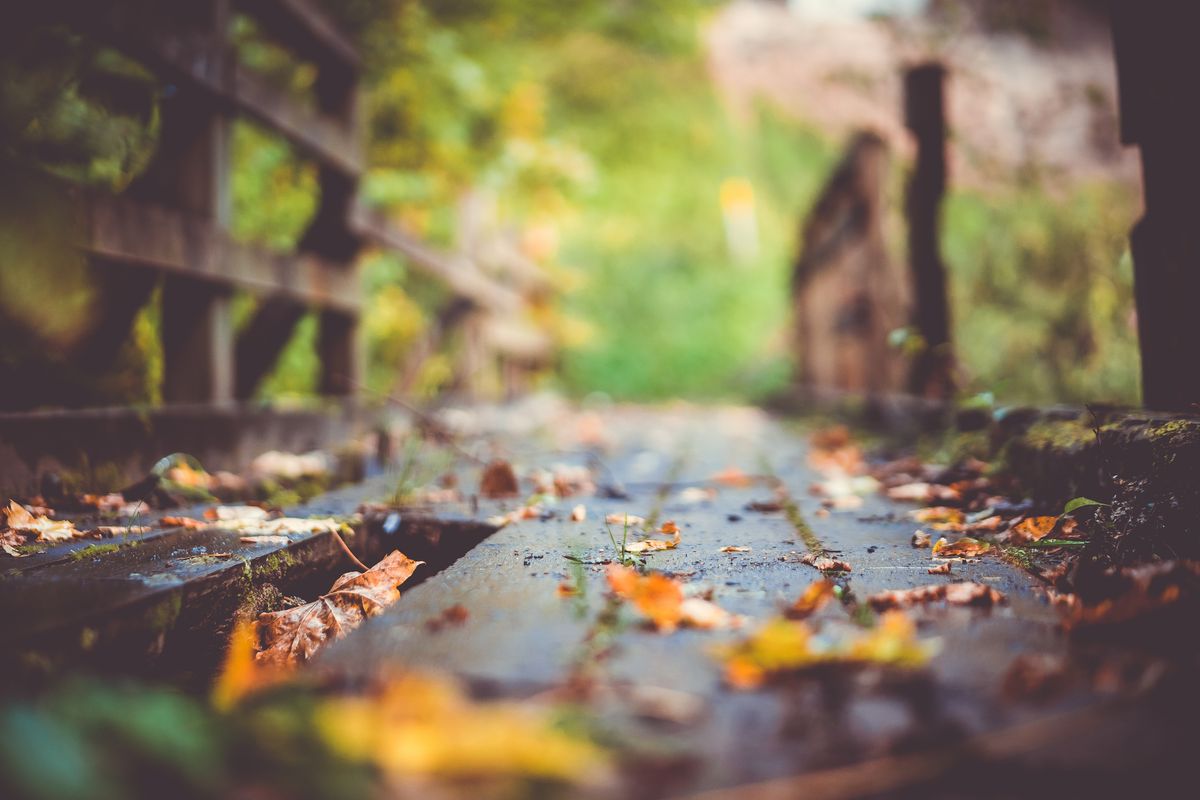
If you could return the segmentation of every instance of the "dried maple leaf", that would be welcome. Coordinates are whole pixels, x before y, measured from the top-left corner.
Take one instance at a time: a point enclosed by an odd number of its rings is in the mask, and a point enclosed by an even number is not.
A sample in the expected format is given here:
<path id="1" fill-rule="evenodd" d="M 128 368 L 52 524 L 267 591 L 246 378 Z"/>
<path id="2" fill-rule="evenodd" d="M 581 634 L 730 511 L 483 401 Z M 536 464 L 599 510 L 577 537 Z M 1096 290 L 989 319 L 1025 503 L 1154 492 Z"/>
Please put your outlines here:
<path id="1" fill-rule="evenodd" d="M 932 547 L 932 557 L 951 558 L 971 558 L 987 552 L 991 549 L 991 545 L 987 542 L 969 537 L 965 537 L 952 544 L 948 543 L 943 536 Z"/>
<path id="2" fill-rule="evenodd" d="M 33 515 L 13 499 L 5 510 L 9 530 L 15 533 L 34 537 L 37 541 L 60 542 L 80 537 L 82 535 L 69 520 L 53 520 L 45 516 Z"/>
<path id="3" fill-rule="evenodd" d="M 803 619 L 814 613 L 836 597 L 836 586 L 832 581 L 821 579 L 811 583 L 804 592 L 786 612 L 787 617 L 795 619 Z"/>
<path id="4" fill-rule="evenodd" d="M 799 560 L 802 563 L 813 566 L 822 572 L 831 571 L 841 571 L 848 572 L 852 571 L 851 565 L 845 561 L 831 558 L 823 554 L 815 554 L 810 552 L 801 556 Z"/>
<path id="5" fill-rule="evenodd" d="M 516 496 L 519 492 L 519 484 L 513 467 L 506 461 L 498 459 L 489 463 L 484 469 L 480 481 L 480 494 L 487 498 L 492 499 Z"/>
<path id="6" fill-rule="evenodd" d="M 905 590 L 893 590 L 870 595 L 867 599 L 868 604 L 877 611 L 904 607 L 943 600 L 952 605 L 966 605 L 984 607 L 988 607 L 1005 602 L 1004 594 L 986 585 L 972 582 L 927 585 Z"/>
<path id="7" fill-rule="evenodd" d="M 335 582 L 329 592 L 311 603 L 291 609 L 261 614 L 257 620 L 262 646 L 256 657 L 259 661 L 281 667 L 291 666 L 309 659 L 327 641 L 336 640 L 368 618 L 379 614 L 399 597 L 397 586 L 405 582 L 422 562 L 412 560 L 398 551 L 394 551 L 366 572 L 350 572 L 343 575 Z"/>
<path id="8" fill-rule="evenodd" d="M 1012 527 L 1008 535 L 1008 541 L 1013 544 L 1024 544 L 1041 540 L 1051 533 L 1060 518 L 1056 516 L 1038 516 L 1025 518 Z"/>

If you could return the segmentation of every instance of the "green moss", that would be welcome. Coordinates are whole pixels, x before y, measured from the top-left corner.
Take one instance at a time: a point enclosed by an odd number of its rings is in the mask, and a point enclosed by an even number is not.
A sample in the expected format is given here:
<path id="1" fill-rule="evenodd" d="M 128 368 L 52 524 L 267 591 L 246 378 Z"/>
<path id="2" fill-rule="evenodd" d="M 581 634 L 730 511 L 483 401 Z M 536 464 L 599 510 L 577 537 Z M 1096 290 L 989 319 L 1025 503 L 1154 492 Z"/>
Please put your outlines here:
<path id="1" fill-rule="evenodd" d="M 1078 420 L 1044 420 L 1033 423 L 1023 437 L 1028 444 L 1038 449 L 1071 450 L 1090 446 L 1096 442 L 1094 430 Z"/>
<path id="2" fill-rule="evenodd" d="M 149 630 L 154 633 L 160 633 L 169 630 L 174 624 L 178 618 L 182 608 L 182 594 L 174 591 L 168 598 L 152 607 L 146 614 L 146 623 Z"/>
<path id="3" fill-rule="evenodd" d="M 73 552 L 69 555 L 73 560 L 78 561 L 108 553 L 115 552 L 121 549 L 122 545 L 114 543 L 92 545 Z M 129 545 L 135 546 L 136 542 Z"/>
<path id="4" fill-rule="evenodd" d="M 298 563 L 297 559 L 287 550 L 280 550 L 265 557 L 253 570 L 254 578 L 266 578 L 277 579 L 283 576 L 287 569 Z"/>

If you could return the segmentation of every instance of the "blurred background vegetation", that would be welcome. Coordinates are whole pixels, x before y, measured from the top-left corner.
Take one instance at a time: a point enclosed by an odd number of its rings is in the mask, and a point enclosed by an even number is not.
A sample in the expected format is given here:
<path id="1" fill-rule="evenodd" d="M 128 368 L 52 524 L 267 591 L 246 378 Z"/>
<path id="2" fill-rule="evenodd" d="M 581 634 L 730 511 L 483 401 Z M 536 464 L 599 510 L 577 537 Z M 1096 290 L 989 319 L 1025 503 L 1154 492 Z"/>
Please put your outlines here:
<path id="1" fill-rule="evenodd" d="M 499 219 L 520 232 L 522 245 L 544 265 L 561 294 L 539 321 L 563 348 L 558 368 L 544 381 L 577 396 L 599 391 L 617 399 L 698 398 L 761 399 L 786 387 L 791 371 L 787 340 L 790 273 L 800 221 L 839 154 L 842 140 L 812 119 L 759 99 L 750 114 L 731 111 L 714 84 L 702 33 L 723 4 L 707 0 L 551 2 L 547 0 L 327 0 L 323 7 L 360 44 L 366 67 L 369 169 L 362 195 L 419 236 L 450 248 L 456 241 L 457 208 L 464 195 L 480 189 L 497 198 Z M 968 393 L 993 392 L 1001 401 L 1136 402 L 1138 369 L 1127 232 L 1136 214 L 1137 192 L 1125 182 L 1101 177 L 1067 183 L 1032 168 L 988 188 L 954 188 L 945 209 L 944 250 L 950 269 L 956 345 L 969 377 Z M 156 86 L 134 63 L 63 31 L 43 31 L 34 39 L 6 35 L 0 65 L 4 226 L 0 233 L 0 297 L 6 308 L 0 362 L 6 373 L 64 382 L 91 403 L 154 402 L 160 365 L 153 305 L 142 314 L 116 376 L 64 376 L 69 366 L 42 364 L 68 341 L 91 301 L 84 267 L 52 231 L 58 181 L 123 188 L 149 160 L 157 133 Z M 234 129 L 233 235 L 242 240 L 285 249 L 295 243 L 316 208 L 316 173 L 287 143 L 248 122 Z M 447 300 L 442 289 L 396 257 L 368 256 L 364 263 L 369 390 L 390 393 L 410 347 Z M 309 396 L 316 385 L 315 319 L 305 318 L 260 394 L 265 399 Z M 310 91 L 314 73 L 273 48 L 245 17 L 233 22 L 240 58 L 300 98 Z M 733 186 L 752 191 L 756 231 L 754 247 L 734 253 L 728 244 L 720 197 Z M 424 364 L 415 392 L 426 398 L 448 385 L 450 355 L 441 353 Z M 62 314 L 30 313 L 47 273 L 61 286 Z M 894 158 L 893 200 L 898 200 L 907 163 Z M 255 301 L 245 296 L 234 305 L 237 318 L 248 321 Z M 892 247 L 903 254 L 902 227 L 891 223 Z"/>

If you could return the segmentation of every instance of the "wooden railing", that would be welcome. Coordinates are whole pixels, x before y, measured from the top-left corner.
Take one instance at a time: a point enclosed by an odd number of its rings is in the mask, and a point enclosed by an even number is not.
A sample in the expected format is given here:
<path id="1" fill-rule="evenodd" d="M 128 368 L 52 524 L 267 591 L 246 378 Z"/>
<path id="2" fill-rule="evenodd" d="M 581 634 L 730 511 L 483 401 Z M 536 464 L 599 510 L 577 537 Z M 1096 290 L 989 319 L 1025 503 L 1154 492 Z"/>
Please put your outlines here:
<path id="1" fill-rule="evenodd" d="M 361 384 L 360 312 L 363 304 L 355 260 L 364 245 L 393 251 L 452 291 L 452 307 L 469 313 L 443 313 L 430 338 L 414 349 L 413 358 L 420 359 L 445 336 L 448 326 L 463 325 L 468 337 L 486 337 L 488 358 L 498 359 L 501 375 L 547 363 L 552 351 L 548 337 L 524 321 L 527 300 L 521 292 L 492 278 L 470 257 L 438 251 L 358 204 L 356 194 L 364 163 L 359 92 L 360 59 L 353 46 L 309 3 L 302 0 L 197 0 L 186 4 L 138 4 L 136 18 L 124 4 L 98 4 L 87 24 L 107 41 L 154 72 L 164 84 L 159 148 L 151 166 L 121 195 L 86 193 L 80 196 L 80 244 L 101 272 L 107 318 L 98 325 L 95 352 L 115 353 L 156 284 L 162 284 L 163 397 L 166 402 L 220 404 L 252 397 L 259 383 L 270 372 L 298 322 L 311 308 L 319 317 L 320 390 L 325 395 L 352 396 Z M 237 117 L 250 119 L 292 143 L 300 155 L 316 164 L 320 195 L 317 209 L 294 252 L 280 253 L 238 243 L 230 238 L 230 126 Z M 228 31 L 233 13 L 250 15 L 259 30 L 292 55 L 317 67 L 312 103 L 302 103 L 238 62 Z M 234 290 L 248 290 L 259 299 L 254 316 L 235 336 L 229 307 Z"/>

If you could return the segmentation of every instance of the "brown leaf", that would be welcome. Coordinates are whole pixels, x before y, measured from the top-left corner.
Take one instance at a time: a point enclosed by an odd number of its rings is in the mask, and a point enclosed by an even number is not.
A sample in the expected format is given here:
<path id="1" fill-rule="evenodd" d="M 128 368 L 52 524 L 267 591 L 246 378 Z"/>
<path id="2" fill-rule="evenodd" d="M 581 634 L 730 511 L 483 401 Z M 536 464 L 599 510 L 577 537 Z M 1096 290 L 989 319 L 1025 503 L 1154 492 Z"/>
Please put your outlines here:
<path id="1" fill-rule="evenodd" d="M 947 561 L 938 565 L 927 568 L 927 574 L 950 574 L 951 570 L 951 562 Z"/>
<path id="2" fill-rule="evenodd" d="M 206 523 L 189 517 L 177 516 L 164 516 L 159 520 L 159 524 L 164 527 L 180 527 L 189 530 L 196 530 L 206 527 Z"/>
<path id="3" fill-rule="evenodd" d="M 719 552 L 728 553 L 739 553 L 750 552 L 751 548 L 747 546 L 731 546 L 733 545 L 720 548 Z"/>
<path id="4" fill-rule="evenodd" d="M 913 534 L 911 539 L 911 543 L 914 548 L 926 548 L 931 546 L 931 539 L 930 534 L 920 530 L 916 530 Z"/>
<path id="5" fill-rule="evenodd" d="M 742 488 L 752 485 L 753 479 L 736 466 L 731 466 L 715 474 L 711 478 L 712 481 L 721 485 L 733 488 Z"/>
<path id="6" fill-rule="evenodd" d="M 911 501 L 927 503 L 931 501 L 950 501 L 960 499 L 961 495 L 957 489 L 947 486 L 925 482 L 913 482 L 891 487 L 885 492 L 890 499 L 900 501 Z"/>
<path id="7" fill-rule="evenodd" d="M 4 511 L 10 531 L 27 536 L 34 536 L 38 541 L 59 542 L 77 538 L 82 535 L 69 520 L 52 520 L 45 516 L 35 516 L 13 499 Z"/>
<path id="8" fill-rule="evenodd" d="M 836 585 L 832 581 L 821 579 L 811 583 L 804 592 L 786 612 L 787 618 L 800 619 L 806 618 L 835 598 Z"/>
<path id="9" fill-rule="evenodd" d="M 1016 524 L 1009 533 L 1008 541 L 1014 544 L 1024 544 L 1038 541 L 1046 537 L 1054 528 L 1059 518 L 1055 516 L 1039 516 L 1035 517 L 1027 517 Z"/>
<path id="10" fill-rule="evenodd" d="M 380 613 L 400 596 L 396 586 L 405 582 L 422 562 L 412 560 L 398 551 L 394 551 L 365 573 L 349 572 L 339 577 L 328 593 L 313 602 L 295 608 L 261 614 L 258 619 L 258 628 L 262 647 L 256 656 L 257 660 L 277 666 L 291 666 L 310 659 L 325 642 L 338 639 L 367 619 Z"/>
<path id="11" fill-rule="evenodd" d="M 805 554 L 800 557 L 800 563 L 811 565 L 823 572 L 830 571 L 843 571 L 848 572 L 852 571 L 851 565 L 845 561 L 831 558 L 825 555 L 818 555 L 810 552 Z"/>
<path id="12" fill-rule="evenodd" d="M 866 600 L 873 609 L 879 611 L 944 600 L 949 604 L 988 607 L 1005 602 L 1004 594 L 986 585 L 972 582 L 924 585 L 912 589 L 887 591 L 870 595 Z"/>
<path id="13" fill-rule="evenodd" d="M 992 546 L 987 542 L 969 537 L 964 537 L 951 545 L 943 536 L 932 547 L 932 556 L 944 558 L 968 558 L 975 557 L 990 550 Z"/>
<path id="14" fill-rule="evenodd" d="M 515 472 L 510 464 L 506 461 L 498 459 L 489 463 L 484 469 L 480 482 L 480 493 L 486 498 L 492 499 L 516 496 L 519 492 L 519 485 Z"/>

